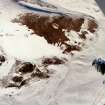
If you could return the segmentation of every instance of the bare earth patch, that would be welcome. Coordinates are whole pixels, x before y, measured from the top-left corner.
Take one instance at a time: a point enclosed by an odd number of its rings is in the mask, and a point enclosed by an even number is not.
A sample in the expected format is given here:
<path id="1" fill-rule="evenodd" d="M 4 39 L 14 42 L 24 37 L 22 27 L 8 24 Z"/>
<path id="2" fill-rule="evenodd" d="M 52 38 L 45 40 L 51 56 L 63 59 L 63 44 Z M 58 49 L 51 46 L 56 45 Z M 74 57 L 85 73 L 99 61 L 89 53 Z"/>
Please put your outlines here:
<path id="1" fill-rule="evenodd" d="M 47 58 L 43 59 L 42 64 L 45 65 L 53 65 L 51 64 L 55 65 L 64 64 L 64 61 L 56 57 L 52 57 L 54 58 Z"/>
<path id="2" fill-rule="evenodd" d="M 46 14 L 48 15 L 43 15 L 31 13 L 27 13 L 25 14 L 21 14 L 18 19 L 15 19 L 12 21 L 16 22 L 20 22 L 22 24 L 27 26 L 28 28 L 33 30 L 36 35 L 43 37 L 47 40 L 48 43 L 52 44 L 56 44 L 62 48 L 64 53 L 67 52 L 76 51 L 80 51 L 83 44 L 89 35 L 89 33 L 92 33 L 94 36 L 94 33 L 98 27 L 97 23 L 94 18 L 84 15 L 80 15 L 82 16 L 67 14 L 67 15 L 53 14 L 55 15 Z M 78 39 L 81 39 L 81 42 L 74 41 L 72 44 L 71 37 L 71 31 L 75 32 L 77 35 Z M 63 49 L 62 47 L 63 45 Z"/>
<path id="3" fill-rule="evenodd" d="M 29 62 L 25 62 L 17 61 L 16 62 L 12 71 L 10 71 L 10 73 L 2 79 L 0 80 L 2 81 L 1 84 L 3 87 L 8 88 L 14 87 L 17 88 L 22 88 L 20 87 L 25 86 L 30 83 L 31 79 L 32 80 L 38 81 L 42 79 L 47 79 L 52 75 L 52 71 L 51 73 L 49 68 L 48 70 L 48 66 L 51 65 L 60 65 L 65 63 L 65 59 L 61 59 L 56 57 L 51 57 L 53 58 L 45 58 L 41 59 L 41 64 L 36 64 L 38 65 Z"/>

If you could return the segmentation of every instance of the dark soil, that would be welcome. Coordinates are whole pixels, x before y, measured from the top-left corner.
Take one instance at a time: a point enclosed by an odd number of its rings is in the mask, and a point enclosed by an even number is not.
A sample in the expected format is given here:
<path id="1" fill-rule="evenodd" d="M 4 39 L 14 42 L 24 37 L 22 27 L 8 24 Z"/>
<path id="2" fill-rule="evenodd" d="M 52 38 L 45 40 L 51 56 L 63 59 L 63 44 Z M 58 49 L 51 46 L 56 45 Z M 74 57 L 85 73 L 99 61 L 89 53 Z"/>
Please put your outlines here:
<path id="1" fill-rule="evenodd" d="M 73 16 L 69 15 L 56 15 L 52 16 L 48 15 L 43 15 L 43 16 L 38 14 L 28 13 L 25 14 L 23 14 L 19 16 L 19 19 L 14 19 L 14 22 L 18 22 L 22 23 L 22 24 L 27 26 L 28 28 L 33 30 L 35 34 L 43 37 L 47 40 L 48 43 L 53 44 L 57 43 L 61 43 L 60 46 L 63 45 L 65 45 L 66 49 L 65 48 L 64 52 L 70 52 L 74 50 L 79 51 L 80 51 L 79 45 L 75 46 L 65 43 L 68 41 L 71 41 L 65 36 L 65 32 L 64 30 L 68 31 L 69 33 L 72 30 L 78 33 L 79 32 L 80 32 L 81 27 L 85 20 L 85 19 L 82 15 L 81 17 L 75 16 L 77 18 L 73 18 Z M 95 31 L 98 27 L 97 23 L 96 22 L 93 18 L 89 18 L 88 21 L 87 26 L 88 24 L 88 26 L 87 30 L 93 33 L 95 32 Z M 88 34 L 88 32 L 86 31 L 84 31 L 80 34 L 78 34 L 80 38 L 84 40 L 85 39 L 86 41 L 86 34 Z"/>
<path id="2" fill-rule="evenodd" d="M 2 55 L 0 55 L 0 62 L 5 62 L 5 57 Z"/>
<path id="3" fill-rule="evenodd" d="M 54 58 L 45 58 L 42 62 L 42 64 L 47 65 L 53 65 L 51 64 L 56 65 L 63 64 L 64 62 L 64 61 L 56 57 L 52 57 Z"/>
<path id="4" fill-rule="evenodd" d="M 27 80 L 23 80 L 19 86 L 19 88 L 20 88 L 25 85 L 26 85 L 28 81 Z"/>
<path id="5" fill-rule="evenodd" d="M 17 87 L 18 87 L 18 85 L 13 83 L 9 83 L 6 87 L 6 88 Z"/>
<path id="6" fill-rule="evenodd" d="M 80 51 L 82 49 L 77 45 L 71 45 L 73 46 L 69 45 L 66 45 L 66 48 L 63 53 L 69 52 L 68 53 L 72 51 Z"/>
<path id="7" fill-rule="evenodd" d="M 27 80 L 23 80 L 17 84 L 16 82 L 12 83 L 10 83 L 5 87 L 8 88 L 13 88 L 11 87 L 21 88 L 23 86 L 27 84 Z"/>
<path id="8" fill-rule="evenodd" d="M 39 79 L 48 79 L 50 77 L 49 70 L 47 69 L 47 66 L 44 66 L 43 64 L 40 65 L 42 67 L 43 66 L 43 70 L 42 69 L 40 69 L 40 67 L 37 67 L 36 65 L 29 62 L 24 62 L 22 63 L 22 62 L 18 62 L 19 64 L 17 65 L 15 72 L 13 72 L 13 74 L 16 73 L 16 76 L 12 76 L 12 74 L 9 76 L 9 77 L 6 77 L 7 79 L 6 79 L 6 82 L 4 82 L 4 85 L 6 88 L 16 87 L 16 88 L 21 88 L 23 86 L 27 85 L 29 83 L 29 81 L 31 81 L 32 79 L 39 78 Z M 54 57 L 56 61 L 54 61 L 55 64 L 61 63 L 62 61 L 60 59 Z M 10 76 L 12 76 L 10 79 Z M 29 75 L 27 76 L 27 75 Z M 46 58 L 45 58 L 46 59 Z M 50 58 L 49 59 L 50 59 Z M 55 62 L 56 62 L 56 63 Z M 16 63 L 17 64 L 17 63 Z"/>
<path id="9" fill-rule="evenodd" d="M 26 62 L 21 64 L 16 68 L 18 68 L 17 71 L 23 73 L 29 73 L 33 71 L 35 67 L 34 65 L 28 62 Z"/>
<path id="10" fill-rule="evenodd" d="M 20 82 L 24 79 L 23 78 L 22 76 L 16 76 L 11 79 L 15 82 Z"/>

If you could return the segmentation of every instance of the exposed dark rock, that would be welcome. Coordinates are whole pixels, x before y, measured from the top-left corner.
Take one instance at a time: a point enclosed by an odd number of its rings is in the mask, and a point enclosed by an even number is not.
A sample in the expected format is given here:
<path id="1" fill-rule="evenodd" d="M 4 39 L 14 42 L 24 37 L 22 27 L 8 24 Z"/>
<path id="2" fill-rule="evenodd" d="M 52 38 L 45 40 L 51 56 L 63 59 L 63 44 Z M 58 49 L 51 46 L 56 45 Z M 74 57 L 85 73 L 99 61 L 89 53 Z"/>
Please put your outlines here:
<path id="1" fill-rule="evenodd" d="M 16 87 L 20 87 L 16 84 L 14 83 L 10 83 L 5 87 L 7 88 Z"/>
<path id="2" fill-rule="evenodd" d="M 20 82 L 24 79 L 23 78 L 22 76 L 16 76 L 11 79 L 15 82 Z"/>
<path id="3" fill-rule="evenodd" d="M 64 51 L 63 53 L 74 51 L 80 51 L 81 49 L 78 45 L 74 45 L 74 46 L 67 45 L 67 47 Z"/>
<path id="4" fill-rule="evenodd" d="M 20 88 L 25 85 L 27 84 L 27 80 L 21 80 L 23 81 L 19 81 L 17 84 L 17 82 L 9 83 L 7 84 L 6 88 L 12 88 L 13 87 Z"/>
<path id="5" fill-rule="evenodd" d="M 31 74 L 31 77 L 35 77 L 44 78 L 49 78 L 49 75 L 47 73 L 41 72 L 37 67 L 36 71 Z"/>
<path id="6" fill-rule="evenodd" d="M 18 71 L 24 74 L 25 73 L 29 73 L 33 71 L 35 67 L 35 65 L 33 65 L 33 64 L 29 62 L 25 62 L 25 63 L 20 64 L 17 71 Z"/>
<path id="7" fill-rule="evenodd" d="M 20 88 L 25 85 L 27 84 L 27 80 L 23 80 L 19 86 L 19 88 Z"/>
<path id="8" fill-rule="evenodd" d="M 0 55 L 0 60 L 1 62 L 5 62 L 5 57 L 2 55 Z"/>
<path id="9" fill-rule="evenodd" d="M 47 65 L 51 65 L 52 64 L 57 65 L 65 63 L 64 62 L 64 61 L 56 57 L 52 57 L 54 58 L 45 58 L 42 62 L 42 64 Z"/>
<path id="10" fill-rule="evenodd" d="M 50 76 L 48 74 L 40 72 L 35 72 L 37 73 L 33 73 L 32 72 L 31 77 L 37 77 L 41 79 L 44 78 L 49 78 Z"/>

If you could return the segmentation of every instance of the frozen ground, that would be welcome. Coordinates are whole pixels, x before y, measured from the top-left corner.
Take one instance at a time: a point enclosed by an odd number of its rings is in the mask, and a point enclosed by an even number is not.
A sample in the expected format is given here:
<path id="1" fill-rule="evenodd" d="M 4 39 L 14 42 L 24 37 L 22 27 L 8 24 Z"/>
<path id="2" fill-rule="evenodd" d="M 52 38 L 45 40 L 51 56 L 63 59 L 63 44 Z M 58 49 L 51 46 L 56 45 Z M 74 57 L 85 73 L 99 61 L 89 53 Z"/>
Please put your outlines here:
<path id="1" fill-rule="evenodd" d="M 50 66 L 49 68 L 56 72 L 52 75 L 50 79 L 46 80 L 36 81 L 38 82 L 31 81 L 33 82 L 28 85 L 30 86 L 22 87 L 21 89 L 9 88 L 11 89 L 0 88 L 0 105 L 101 105 L 105 104 L 105 87 L 102 83 L 105 78 L 93 68 L 92 69 L 91 63 L 95 57 L 101 57 L 105 58 L 105 48 L 104 50 L 105 44 L 105 34 L 104 36 L 105 30 L 105 18 L 103 13 L 94 0 L 49 0 L 50 3 L 55 3 L 61 5 L 61 6 L 70 10 L 82 12 L 90 15 L 96 18 L 99 23 L 99 29 L 97 33 L 97 38 L 86 46 L 85 47 L 83 51 L 77 53 L 72 57 L 68 57 L 69 61 L 66 64 L 57 66 Z M 6 68 L 11 68 L 14 63 L 14 59 L 28 60 L 33 61 L 34 59 L 38 59 L 39 57 L 43 56 L 43 53 L 39 53 L 37 51 L 37 57 L 35 56 L 34 58 L 33 54 L 36 50 L 33 50 L 29 47 L 38 43 L 39 40 L 35 39 L 36 43 L 34 43 L 34 41 L 31 35 L 31 37 L 27 36 L 31 33 L 31 30 L 27 32 L 27 28 L 24 26 L 20 26 L 15 23 L 9 22 L 20 13 L 26 12 L 29 11 L 22 7 L 17 4 L 11 0 L 0 0 L 0 44 L 4 51 L 0 52 L 5 54 L 9 60 L 9 63 L 5 64 L 4 65 L 4 66 L 0 68 L 0 75 L 1 77 L 7 75 L 9 69 Z M 40 45 L 39 47 L 43 45 L 42 51 L 45 51 L 50 50 L 51 55 L 49 55 L 49 53 L 44 53 L 46 56 L 56 56 L 56 55 L 63 56 L 58 48 L 53 48 L 53 46 L 49 45 L 46 44 L 46 42 L 43 38 L 39 39 L 41 40 Z M 33 56 L 28 56 L 27 59 L 24 57 L 30 54 Z M 29 37 L 29 40 L 24 38 Z M 25 50 L 23 50 L 23 47 L 25 47 Z M 22 53 L 24 56 L 20 56 Z M 42 44 L 47 45 L 45 46 Z M 29 48 L 27 46 L 28 44 Z M 24 42 L 23 44 L 21 43 Z M 3 71 L 5 70 L 6 72 Z"/>

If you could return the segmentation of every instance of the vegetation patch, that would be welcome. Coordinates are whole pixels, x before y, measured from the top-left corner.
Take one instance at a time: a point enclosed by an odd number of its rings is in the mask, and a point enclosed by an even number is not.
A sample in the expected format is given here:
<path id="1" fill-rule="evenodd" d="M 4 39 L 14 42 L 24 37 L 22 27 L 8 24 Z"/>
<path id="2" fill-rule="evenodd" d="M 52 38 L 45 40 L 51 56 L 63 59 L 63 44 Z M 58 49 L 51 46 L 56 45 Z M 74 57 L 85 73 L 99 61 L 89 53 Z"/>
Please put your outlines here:
<path id="1" fill-rule="evenodd" d="M 54 44 L 56 44 L 62 48 L 63 50 L 63 52 L 80 51 L 83 44 L 87 38 L 87 35 L 89 35 L 89 32 L 93 34 L 96 30 L 98 27 L 97 23 L 94 18 L 87 16 L 81 16 L 81 17 L 76 15 L 76 16 L 67 14 L 63 15 L 58 14 L 50 15 L 51 14 L 43 15 L 31 13 L 27 13 L 25 14 L 21 14 L 19 17 L 19 18 L 13 20 L 13 22 L 18 22 L 22 24 L 22 25 L 26 25 L 28 28 L 33 30 L 36 36 L 37 35 L 41 37 L 44 37 L 47 41 L 48 43 L 56 45 Z M 73 31 L 77 34 L 79 41 L 81 38 L 82 43 L 79 42 L 75 43 L 72 44 L 71 33 L 69 32 Z M 65 34 L 68 33 L 68 36 Z M 61 47 L 63 46 L 64 48 Z M 75 40 L 74 42 L 76 42 Z"/>

